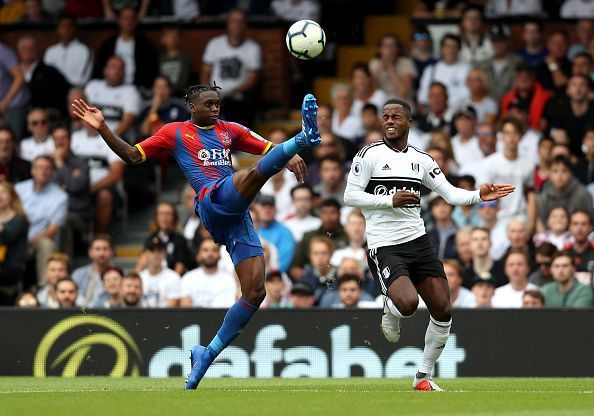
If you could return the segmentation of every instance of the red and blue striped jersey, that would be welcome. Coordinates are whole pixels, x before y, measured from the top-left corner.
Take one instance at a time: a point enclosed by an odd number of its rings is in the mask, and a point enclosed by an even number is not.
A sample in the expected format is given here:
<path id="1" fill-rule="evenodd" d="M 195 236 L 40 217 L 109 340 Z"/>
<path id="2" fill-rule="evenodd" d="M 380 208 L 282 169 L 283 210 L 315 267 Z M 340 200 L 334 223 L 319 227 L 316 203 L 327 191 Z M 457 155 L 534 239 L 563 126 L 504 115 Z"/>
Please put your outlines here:
<path id="1" fill-rule="evenodd" d="M 236 123 L 218 120 L 213 126 L 205 128 L 197 126 L 189 121 L 181 122 L 173 122 L 164 126 L 154 135 L 136 145 L 141 154 L 143 159 L 154 157 L 165 152 L 171 153 L 184 173 L 189 183 L 198 194 L 205 185 L 234 173 L 231 158 L 231 152 L 238 151 L 261 155 L 266 153 L 273 144 L 241 125 Z"/>

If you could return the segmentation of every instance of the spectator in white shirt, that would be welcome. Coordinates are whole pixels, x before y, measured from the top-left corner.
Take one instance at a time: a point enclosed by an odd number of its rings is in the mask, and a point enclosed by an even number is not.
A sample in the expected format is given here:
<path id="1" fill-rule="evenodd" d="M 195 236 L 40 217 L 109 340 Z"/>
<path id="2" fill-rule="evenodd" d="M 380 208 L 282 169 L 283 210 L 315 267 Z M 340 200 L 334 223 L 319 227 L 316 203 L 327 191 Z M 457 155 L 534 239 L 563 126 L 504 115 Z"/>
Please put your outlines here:
<path id="1" fill-rule="evenodd" d="M 348 216 L 344 228 L 349 240 L 349 246 L 334 251 L 330 262 L 332 265 L 339 266 L 344 258 L 355 258 L 360 264 L 363 270 L 367 270 L 367 258 L 365 232 L 366 224 L 365 219 L 360 210 L 353 210 Z"/>
<path id="2" fill-rule="evenodd" d="M 352 142 L 356 142 L 364 137 L 365 134 L 362 121 L 361 114 L 355 114 L 353 110 L 354 97 L 352 88 L 349 84 L 339 83 L 332 86 L 331 95 L 333 107 L 332 122 L 332 132 L 336 135 L 344 138 Z"/>
<path id="3" fill-rule="evenodd" d="M 496 289 L 495 294 L 492 300 L 492 306 L 495 308 L 521 308 L 523 295 L 526 290 L 538 290 L 538 287 L 528 281 L 529 267 L 529 260 L 527 255 L 523 250 L 512 249 L 505 259 L 505 273 L 509 279 L 509 283 Z"/>
<path id="4" fill-rule="evenodd" d="M 560 16 L 567 19 L 586 18 L 594 18 L 594 0 L 565 0 L 564 4 L 561 7 L 560 12 Z"/>
<path id="5" fill-rule="evenodd" d="M 199 267 L 186 273 L 183 277 L 181 283 L 181 307 L 223 308 L 227 308 L 233 305 L 237 298 L 238 289 L 237 280 L 234 275 L 219 268 L 218 265 L 220 258 L 220 245 L 216 243 L 211 239 L 205 239 L 200 244 L 196 258 Z"/>
<path id="6" fill-rule="evenodd" d="M 144 294 L 143 298 L 146 306 L 152 308 L 163 308 L 167 307 L 172 308 L 178 306 L 181 295 L 181 281 L 180 277 L 175 271 L 163 266 L 166 256 L 166 243 L 155 236 L 146 243 L 146 250 L 147 268 L 140 272 L 140 276 L 142 280 L 142 285 Z"/>
<path id="7" fill-rule="evenodd" d="M 305 233 L 311 231 L 318 229 L 321 225 L 320 219 L 312 215 L 311 214 L 313 206 L 313 190 L 308 184 L 299 184 L 291 189 L 291 195 L 292 205 L 294 209 L 294 213 L 288 217 L 283 221 L 284 225 L 290 230 L 293 235 L 294 239 L 297 243 L 301 241 Z"/>
<path id="8" fill-rule="evenodd" d="M 474 68 L 469 73 L 466 82 L 470 93 L 469 104 L 477 111 L 477 119 L 479 123 L 487 122 L 492 123 L 496 122 L 498 111 L 498 104 L 493 98 L 488 95 L 488 83 L 485 75 L 479 68 Z"/>
<path id="9" fill-rule="evenodd" d="M 256 101 L 258 73 L 262 67 L 261 56 L 261 47 L 254 41 L 246 37 L 247 17 L 245 12 L 235 8 L 229 13 L 227 23 L 227 33 L 212 39 L 207 44 L 202 59 L 201 84 L 211 84 L 215 81 L 222 88 L 220 92 L 223 99 L 222 108 L 226 119 L 233 120 L 245 125 L 251 125 Z"/>
<path id="10" fill-rule="evenodd" d="M 273 0 L 270 7 L 275 16 L 280 19 L 292 23 L 301 20 L 312 20 L 317 22 L 320 17 L 320 6 L 318 0 Z"/>
<path id="11" fill-rule="evenodd" d="M 466 82 L 470 68 L 469 64 L 459 59 L 459 55 L 461 47 L 461 40 L 459 36 L 452 34 L 445 34 L 440 43 L 441 49 L 441 58 L 438 62 L 427 67 L 423 72 L 421 79 L 418 97 L 419 104 L 427 104 L 429 99 L 429 89 L 431 84 L 436 81 L 443 83 L 446 87 L 450 106 L 454 108 L 458 108 L 467 102 L 470 95 Z"/>
<path id="12" fill-rule="evenodd" d="M 48 65 L 53 66 L 60 71 L 71 85 L 80 87 L 85 85 L 90 79 L 93 63 L 93 58 L 91 50 L 84 44 L 79 41 L 76 37 L 75 19 L 71 16 L 67 14 L 62 14 L 58 17 L 57 26 L 57 33 L 59 38 L 59 42 L 48 48 L 45 53 L 44 58 L 44 62 Z"/>
<path id="13" fill-rule="evenodd" d="M 469 105 L 460 109 L 456 114 L 454 120 L 457 134 L 451 139 L 455 160 L 462 171 L 465 164 L 482 160 L 484 156 L 479 146 L 478 138 L 476 134 L 477 117 L 475 109 Z"/>
<path id="14" fill-rule="evenodd" d="M 31 162 L 38 156 L 51 154 L 55 151 L 55 147 L 53 138 L 50 134 L 50 130 L 49 119 L 46 111 L 41 108 L 34 108 L 27 114 L 27 129 L 31 132 L 31 136 L 22 140 L 20 144 L 20 157 L 25 160 Z"/>
<path id="15" fill-rule="evenodd" d="M 369 103 L 375 105 L 378 109 L 382 109 L 387 99 L 386 94 L 380 89 L 374 89 L 370 71 L 366 63 L 355 63 L 351 71 L 351 84 L 352 84 L 354 100 L 351 109 L 351 111 L 354 115 L 362 118 L 362 111 L 365 104 Z"/>
<path id="16" fill-rule="evenodd" d="M 136 140 L 135 133 L 134 123 L 140 111 L 141 103 L 140 96 L 136 88 L 132 85 L 124 84 L 125 68 L 125 64 L 122 58 L 115 55 L 108 59 L 103 72 L 104 79 L 95 79 L 90 81 L 86 86 L 84 92 L 90 104 L 95 106 L 102 110 L 107 125 L 116 134 L 131 142 Z"/>

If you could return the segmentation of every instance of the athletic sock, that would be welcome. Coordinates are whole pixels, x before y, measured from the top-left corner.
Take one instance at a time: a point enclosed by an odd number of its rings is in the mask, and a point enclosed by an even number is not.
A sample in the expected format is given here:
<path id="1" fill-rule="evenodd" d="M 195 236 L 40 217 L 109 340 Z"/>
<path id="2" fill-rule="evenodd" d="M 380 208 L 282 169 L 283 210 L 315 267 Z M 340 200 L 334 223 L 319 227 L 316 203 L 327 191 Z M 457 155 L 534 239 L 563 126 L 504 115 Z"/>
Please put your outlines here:
<path id="1" fill-rule="evenodd" d="M 213 339 L 207 347 L 206 352 L 209 360 L 209 364 L 238 336 L 257 310 L 259 308 L 254 306 L 241 297 L 227 312 L 222 325 Z"/>
<path id="2" fill-rule="evenodd" d="M 258 161 L 256 168 L 258 175 L 265 177 L 270 177 L 282 170 L 286 165 L 301 149 L 297 143 L 297 135 L 283 143 L 272 148 L 265 156 Z"/>
<path id="3" fill-rule="evenodd" d="M 448 339 L 450 331 L 452 320 L 445 322 L 436 321 L 431 315 L 430 320 L 425 337 L 425 344 L 422 361 L 417 374 L 422 373 L 431 375 L 434 366 L 444 349 Z"/>
<path id="4" fill-rule="evenodd" d="M 401 319 L 405 318 L 409 318 L 414 315 L 414 313 L 410 315 L 403 315 L 397 308 L 389 297 L 387 297 L 387 304 L 388 308 L 393 315 Z"/>

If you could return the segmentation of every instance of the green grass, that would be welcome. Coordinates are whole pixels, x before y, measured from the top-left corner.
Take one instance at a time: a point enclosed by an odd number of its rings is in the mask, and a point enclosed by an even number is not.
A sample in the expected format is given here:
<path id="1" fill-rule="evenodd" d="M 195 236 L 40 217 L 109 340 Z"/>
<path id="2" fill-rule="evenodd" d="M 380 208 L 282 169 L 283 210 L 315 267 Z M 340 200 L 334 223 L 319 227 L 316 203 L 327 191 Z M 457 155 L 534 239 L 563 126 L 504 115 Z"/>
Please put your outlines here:
<path id="1" fill-rule="evenodd" d="M 66 378 L 0 378 L 0 416 L 17 415 L 67 416 L 152 415 L 255 415 L 259 416 L 278 415 L 370 416 L 389 415 L 493 415 L 594 415 L 594 379 L 469 378 L 437 381 L 448 392 L 442 393 L 412 391 L 410 379 L 205 379 L 197 391 L 183 392 L 183 379 L 161 379 L 133 378 L 113 379 L 101 377 L 65 379 Z"/>

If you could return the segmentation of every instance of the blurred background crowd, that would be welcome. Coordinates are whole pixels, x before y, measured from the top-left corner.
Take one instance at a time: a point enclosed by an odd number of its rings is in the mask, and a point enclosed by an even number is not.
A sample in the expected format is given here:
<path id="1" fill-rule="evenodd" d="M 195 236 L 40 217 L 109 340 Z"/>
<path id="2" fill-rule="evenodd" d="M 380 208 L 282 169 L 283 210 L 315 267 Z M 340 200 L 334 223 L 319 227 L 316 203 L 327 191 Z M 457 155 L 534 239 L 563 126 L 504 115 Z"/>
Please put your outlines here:
<path id="1" fill-rule="evenodd" d="M 216 81 L 222 88 L 223 118 L 243 124 L 279 144 L 300 128 L 298 105 L 305 91 L 314 91 L 320 103 L 318 119 L 323 144 L 303 156 L 310 172 L 302 185 L 286 169 L 268 181 L 250 211 L 266 252 L 266 308 L 376 308 L 382 305 L 379 287 L 370 276 L 366 258 L 365 220 L 361 213 L 344 205 L 343 194 L 351 159 L 362 146 L 382 139 L 380 115 L 384 101 L 397 97 L 409 100 L 415 112 L 408 143 L 432 155 L 452 184 L 471 190 L 486 182 L 515 184 L 516 192 L 503 200 L 455 208 L 428 190 L 423 193 L 422 210 L 428 233 L 445 268 L 454 308 L 593 307 L 594 235 L 592 226 L 594 177 L 594 1 L 408 1 L 354 6 L 354 2 L 299 0 L 137 0 L 0 0 L 0 77 L 0 305 L 51 308 L 182 307 L 227 308 L 239 297 L 239 287 L 228 253 L 214 243 L 194 213 L 194 194 L 168 154 L 140 167 L 126 167 L 94 131 L 73 116 L 69 104 L 80 97 L 102 110 L 111 129 L 134 145 L 169 122 L 189 119 L 182 92 L 190 84 Z M 320 21 L 330 41 L 323 56 L 311 62 L 296 62 L 284 48 L 284 33 L 291 23 L 302 18 Z M 233 156 L 236 168 L 249 166 L 255 159 L 241 153 Z"/>

